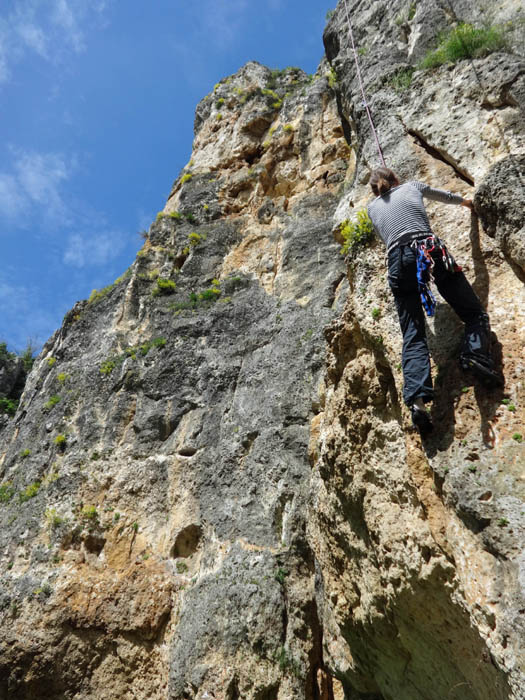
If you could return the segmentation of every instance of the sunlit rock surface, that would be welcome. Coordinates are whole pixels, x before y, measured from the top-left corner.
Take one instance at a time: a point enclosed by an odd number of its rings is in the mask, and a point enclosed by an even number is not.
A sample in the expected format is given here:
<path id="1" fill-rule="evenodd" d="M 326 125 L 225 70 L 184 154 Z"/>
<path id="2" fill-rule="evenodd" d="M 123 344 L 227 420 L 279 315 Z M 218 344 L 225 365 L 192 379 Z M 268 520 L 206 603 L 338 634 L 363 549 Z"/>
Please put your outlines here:
<path id="1" fill-rule="evenodd" d="M 491 315 L 495 357 L 505 376 L 505 389 L 490 393 L 461 373 L 456 361 L 462 332 L 454 313 L 443 303 L 428 328 L 436 386 L 435 434 L 423 444 L 401 403 L 400 336 L 379 241 L 345 261 L 340 254 L 338 226 L 369 201 L 368 172 L 378 161 L 349 51 L 344 6 L 340 2 L 325 31 L 326 57 L 313 77 L 293 68 L 275 72 L 251 62 L 223 81 L 196 107 L 194 151 L 130 269 L 113 285 L 76 305 L 44 348 L 26 384 L 16 416 L 0 423 L 0 616 L 0 698 L 287 700 L 291 699 L 414 700 L 521 700 L 524 696 L 524 405 L 524 107 L 523 18 L 519 2 L 500 5 L 428 2 L 349 4 L 363 75 L 387 163 L 404 178 L 419 179 L 475 198 L 479 219 L 463 208 L 429 205 L 432 224 L 448 243 Z M 401 86 L 394 76 L 419 62 L 442 32 L 459 20 L 505 24 L 508 50 L 426 71 L 417 70 Z"/>

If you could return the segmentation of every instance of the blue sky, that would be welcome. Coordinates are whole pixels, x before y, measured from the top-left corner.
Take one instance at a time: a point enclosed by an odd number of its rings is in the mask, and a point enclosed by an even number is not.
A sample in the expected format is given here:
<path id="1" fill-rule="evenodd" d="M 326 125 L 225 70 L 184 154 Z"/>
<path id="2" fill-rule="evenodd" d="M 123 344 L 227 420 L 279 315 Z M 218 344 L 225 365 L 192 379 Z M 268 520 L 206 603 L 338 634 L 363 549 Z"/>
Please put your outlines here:
<path id="1" fill-rule="evenodd" d="M 40 346 L 61 323 L 64 314 L 77 300 L 88 297 L 92 289 L 108 285 L 130 265 L 142 243 L 137 232 L 147 228 L 165 202 L 174 179 L 190 158 L 195 105 L 222 78 L 238 70 L 247 60 L 256 60 L 274 69 L 294 65 L 314 73 L 323 54 L 322 35 L 327 11 L 335 6 L 335 0 L 192 0 L 2 0 L 0 9 L 0 239 L 2 254 L 0 269 L 0 341 L 5 340 L 13 350 L 23 350 L 29 338 Z"/>

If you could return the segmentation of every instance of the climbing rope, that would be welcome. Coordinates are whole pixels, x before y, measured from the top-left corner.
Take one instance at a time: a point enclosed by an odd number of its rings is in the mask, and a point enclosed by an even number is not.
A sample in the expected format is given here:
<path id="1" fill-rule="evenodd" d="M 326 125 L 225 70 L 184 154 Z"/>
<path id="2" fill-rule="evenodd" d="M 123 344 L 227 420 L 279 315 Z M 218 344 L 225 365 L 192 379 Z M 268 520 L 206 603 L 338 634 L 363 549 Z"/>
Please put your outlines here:
<path id="1" fill-rule="evenodd" d="M 380 159 L 383 167 L 386 167 L 386 165 L 375 127 L 370 109 L 367 101 L 359 63 L 358 59 L 358 55 L 355 44 L 354 39 L 347 2 L 347 0 L 344 0 L 345 7 L 350 39 L 355 62 L 358 79 L 363 99 L 363 104 L 365 108 L 375 140 Z"/>

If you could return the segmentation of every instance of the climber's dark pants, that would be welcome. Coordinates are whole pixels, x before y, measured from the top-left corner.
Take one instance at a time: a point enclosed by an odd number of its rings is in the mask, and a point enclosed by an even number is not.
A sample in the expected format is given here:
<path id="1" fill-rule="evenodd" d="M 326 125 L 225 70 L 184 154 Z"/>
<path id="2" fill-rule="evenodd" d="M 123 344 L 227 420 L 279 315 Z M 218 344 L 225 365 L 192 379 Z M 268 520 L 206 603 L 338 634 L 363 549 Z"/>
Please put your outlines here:
<path id="1" fill-rule="evenodd" d="M 403 336 L 402 363 L 404 379 L 403 397 L 406 404 L 411 405 L 415 399 L 420 397 L 426 402 L 433 399 L 433 390 L 425 328 L 424 314 L 419 293 L 416 272 L 416 252 L 409 244 L 395 247 L 388 255 L 388 281 L 394 296 Z M 492 367 L 490 356 L 490 329 L 488 316 L 462 271 L 449 272 L 443 264 L 440 251 L 433 254 L 434 261 L 433 276 L 439 292 L 454 310 L 465 324 L 465 336 L 461 353 L 462 359 L 469 357 L 475 358 L 487 366 Z"/>

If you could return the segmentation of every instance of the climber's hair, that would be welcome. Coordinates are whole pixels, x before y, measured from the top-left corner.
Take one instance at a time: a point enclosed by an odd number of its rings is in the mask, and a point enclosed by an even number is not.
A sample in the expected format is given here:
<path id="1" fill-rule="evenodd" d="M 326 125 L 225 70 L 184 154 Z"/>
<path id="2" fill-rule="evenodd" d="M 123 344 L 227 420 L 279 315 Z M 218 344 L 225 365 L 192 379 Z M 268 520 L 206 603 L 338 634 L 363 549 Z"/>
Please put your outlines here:
<path id="1" fill-rule="evenodd" d="M 373 170 L 370 179 L 370 184 L 373 192 L 376 196 L 380 196 L 386 193 L 393 187 L 399 185 L 399 179 L 391 169 L 385 167 L 381 167 Z"/>

